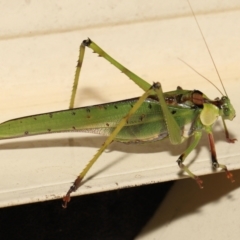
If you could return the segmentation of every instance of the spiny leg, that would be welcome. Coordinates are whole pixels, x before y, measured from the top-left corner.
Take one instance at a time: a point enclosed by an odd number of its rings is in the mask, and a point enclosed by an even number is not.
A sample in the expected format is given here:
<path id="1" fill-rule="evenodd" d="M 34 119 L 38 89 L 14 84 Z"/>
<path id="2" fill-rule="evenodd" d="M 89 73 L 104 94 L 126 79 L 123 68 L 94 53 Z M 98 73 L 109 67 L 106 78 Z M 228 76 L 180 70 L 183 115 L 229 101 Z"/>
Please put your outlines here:
<path id="1" fill-rule="evenodd" d="M 233 178 L 233 174 L 230 172 L 228 170 L 226 166 L 218 163 L 216 152 L 214 140 L 213 135 L 210 131 L 208 134 L 209 142 L 210 146 L 211 154 L 212 165 L 215 170 L 219 168 L 225 171 L 226 172 L 227 178 L 231 180 L 231 182 L 232 182 L 236 181 Z"/>
<path id="2" fill-rule="evenodd" d="M 138 111 L 137 110 L 142 104 L 149 95 L 153 95 L 155 92 L 155 88 L 159 88 L 160 84 L 159 83 L 155 83 L 149 90 L 144 93 L 134 105 L 128 113 L 122 119 L 117 126 L 98 151 L 79 175 L 76 179 L 73 184 L 68 191 L 66 195 L 63 199 L 64 202 L 63 207 L 66 208 L 67 204 L 70 200 L 70 194 L 75 191 L 79 188 L 82 180 L 92 166 L 97 160 L 103 152 L 114 139 L 122 128 L 125 126 L 128 120 L 134 112 Z"/>
<path id="3" fill-rule="evenodd" d="M 141 88 L 145 91 L 144 92 L 148 90 L 151 86 L 151 84 L 150 84 L 141 78 L 125 67 L 114 59 L 109 55 L 95 43 L 89 39 L 82 41 L 82 45 L 83 45 L 92 49 L 94 53 L 96 53 L 101 57 L 102 57 L 112 64 L 133 81 Z"/>
<path id="4" fill-rule="evenodd" d="M 193 149 L 195 149 L 201 138 L 202 134 L 201 132 L 195 132 L 194 136 L 194 140 L 191 144 L 179 157 L 177 161 L 178 164 L 180 168 L 184 171 L 192 178 L 196 181 L 200 188 L 203 188 L 202 183 L 203 183 L 201 179 L 197 176 L 192 173 L 187 166 L 186 167 L 183 163 L 186 158 Z"/>
<path id="5" fill-rule="evenodd" d="M 87 47 L 91 48 L 94 52 L 98 54 L 112 64 L 132 80 L 141 88 L 145 91 L 147 91 L 151 86 L 151 85 L 141 78 L 129 70 L 114 59 L 110 56 L 102 49 L 99 46 L 89 39 L 82 41 L 79 51 L 79 56 L 75 74 L 71 97 L 69 107 L 70 110 L 74 107 L 74 103 L 78 84 L 80 75 L 81 69 L 83 62 L 85 51 L 85 47 Z"/>
<path id="6" fill-rule="evenodd" d="M 84 45 L 92 49 L 94 52 L 99 54 L 99 56 L 103 57 L 117 68 L 123 73 L 136 83 L 139 87 L 146 91 L 151 87 L 151 85 L 141 78 L 129 70 L 114 59 L 110 56 L 102 49 L 99 46 L 89 39 L 84 41 L 83 41 L 82 45 Z M 174 118 L 171 113 L 170 113 L 164 98 L 162 90 L 160 83 L 158 89 L 157 87 L 154 94 L 158 96 L 160 105 L 162 109 L 168 130 L 169 133 L 169 137 L 172 144 L 177 144 L 181 143 L 181 130 L 179 126 Z"/>
<path id="7" fill-rule="evenodd" d="M 79 80 L 80 73 L 83 62 L 84 55 L 85 51 L 85 45 L 82 43 L 80 46 L 79 52 L 79 56 L 77 64 L 74 78 L 74 82 L 73 84 L 71 97 L 70 101 L 69 108 L 70 109 L 74 108 L 74 103 L 77 89 Z"/>

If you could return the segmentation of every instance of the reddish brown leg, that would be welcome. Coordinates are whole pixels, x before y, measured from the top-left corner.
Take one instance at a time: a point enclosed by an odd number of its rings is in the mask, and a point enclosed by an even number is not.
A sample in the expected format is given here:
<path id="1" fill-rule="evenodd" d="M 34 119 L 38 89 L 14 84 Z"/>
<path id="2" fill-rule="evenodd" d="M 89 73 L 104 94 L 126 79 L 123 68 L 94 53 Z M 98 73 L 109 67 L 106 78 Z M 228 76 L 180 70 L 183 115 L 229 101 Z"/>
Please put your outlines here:
<path id="1" fill-rule="evenodd" d="M 223 169 L 226 173 L 228 180 L 229 178 L 231 182 L 232 182 L 236 181 L 233 179 L 233 174 L 230 172 L 228 170 L 226 166 L 218 163 L 216 152 L 214 140 L 213 135 L 212 133 L 208 133 L 209 142 L 210 146 L 211 154 L 212 165 L 215 170 L 219 168 Z"/>

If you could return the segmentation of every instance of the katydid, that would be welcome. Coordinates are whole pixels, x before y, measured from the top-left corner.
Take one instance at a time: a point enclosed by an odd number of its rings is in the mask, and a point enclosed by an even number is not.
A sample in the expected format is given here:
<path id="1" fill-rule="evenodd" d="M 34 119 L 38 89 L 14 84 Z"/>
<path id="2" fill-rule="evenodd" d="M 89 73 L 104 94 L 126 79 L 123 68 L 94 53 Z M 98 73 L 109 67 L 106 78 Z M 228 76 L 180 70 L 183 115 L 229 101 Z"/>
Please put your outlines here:
<path id="1" fill-rule="evenodd" d="M 214 143 L 212 131 L 212 126 L 220 115 L 224 124 L 226 137 L 229 142 L 234 142 L 236 139 L 230 139 L 226 125 L 224 120 L 232 120 L 235 116 L 235 111 L 227 96 L 223 96 L 219 99 L 212 100 L 198 90 L 183 90 L 180 86 L 174 91 L 163 93 L 160 83 L 154 83 L 152 86 L 113 59 L 96 44 L 89 39 L 83 41 L 80 47 L 80 52 L 69 109 L 66 110 L 35 115 L 10 120 L 0 124 L 0 139 L 14 138 L 39 134 L 51 133 L 69 131 L 98 133 L 102 135 L 109 136 L 97 153 L 79 175 L 69 190 L 64 200 L 65 208 L 70 198 L 70 194 L 78 189 L 82 180 L 93 164 L 112 141 L 117 141 L 125 143 L 140 143 L 157 141 L 168 137 L 172 144 L 179 144 L 193 135 L 194 140 L 190 145 L 180 156 L 177 161 L 180 168 L 187 172 L 189 176 L 196 180 L 199 186 L 202 188 L 202 183 L 201 179 L 193 174 L 183 163 L 188 154 L 196 147 L 202 135 L 203 129 L 208 133 L 211 152 L 212 164 L 215 169 L 219 168 L 225 170 L 228 178 L 233 181 L 232 174 L 228 171 L 226 166 L 218 163 Z M 144 90 L 144 94 L 140 98 L 136 98 L 99 105 L 77 108 L 73 108 L 76 91 L 80 72 L 84 56 L 85 47 L 89 47 L 111 63 L 125 74 Z"/>
<path id="2" fill-rule="evenodd" d="M 174 91 L 164 93 L 160 83 L 156 83 L 150 84 L 132 72 L 115 60 L 95 43 L 89 39 L 83 41 L 80 47 L 78 63 L 77 65 L 69 109 L 55 112 L 51 112 L 23 117 L 10 120 L 0 124 L 0 139 L 7 139 L 42 134 L 71 131 L 76 132 L 88 132 L 108 136 L 105 142 L 76 179 L 63 199 L 65 208 L 70 200 L 70 194 L 79 188 L 82 180 L 95 162 L 112 141 L 117 141 L 125 143 L 142 143 L 158 141 L 168 137 L 172 145 L 180 144 L 192 136 L 193 140 L 189 146 L 179 157 L 177 161 L 180 168 L 188 174 L 191 178 L 195 179 L 200 188 L 202 188 L 202 180 L 191 172 L 188 167 L 184 165 L 184 161 L 189 154 L 197 145 L 202 135 L 203 130 L 207 132 L 209 140 L 211 152 L 212 165 L 214 169 L 220 168 L 226 172 L 227 178 L 234 182 L 233 177 L 226 166 L 218 163 L 216 153 L 212 131 L 212 126 L 220 115 L 224 124 L 226 138 L 228 142 L 233 143 L 237 139 L 230 139 L 225 120 L 232 120 L 235 116 L 235 111 L 224 89 L 226 96 L 220 92 L 223 97 L 212 100 L 198 90 L 185 90 L 179 87 Z M 138 85 L 144 92 L 141 97 L 103 104 L 78 108 L 74 108 L 74 102 L 86 46 L 91 49 L 100 56 L 108 61 Z"/>

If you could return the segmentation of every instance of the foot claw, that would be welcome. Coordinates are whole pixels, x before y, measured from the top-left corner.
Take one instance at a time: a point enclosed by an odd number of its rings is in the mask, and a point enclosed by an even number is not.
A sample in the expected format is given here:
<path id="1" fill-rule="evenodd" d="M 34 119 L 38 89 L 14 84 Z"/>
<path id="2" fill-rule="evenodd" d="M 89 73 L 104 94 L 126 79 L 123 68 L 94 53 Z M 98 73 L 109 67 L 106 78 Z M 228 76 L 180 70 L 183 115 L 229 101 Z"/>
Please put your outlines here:
<path id="1" fill-rule="evenodd" d="M 202 186 L 203 182 L 199 177 L 195 176 L 195 179 L 197 183 L 201 190 L 202 188 L 203 190 L 203 184 Z"/>
<path id="2" fill-rule="evenodd" d="M 233 174 L 227 170 L 226 169 L 226 173 L 227 177 L 232 183 L 236 181 L 233 179 Z"/>
<path id="3" fill-rule="evenodd" d="M 71 196 L 67 194 L 67 195 L 63 197 L 63 202 L 62 206 L 63 208 L 67 208 L 68 201 L 69 203 L 71 199 L 70 197 Z"/>
<path id="4" fill-rule="evenodd" d="M 235 139 L 227 138 L 227 142 L 230 143 L 236 143 L 234 142 L 238 140 L 234 138 Z"/>
<path id="5" fill-rule="evenodd" d="M 74 182 L 72 186 L 70 188 L 67 193 L 63 198 L 63 202 L 62 206 L 63 208 L 67 208 L 68 201 L 69 203 L 71 199 L 70 195 L 72 195 L 70 194 L 76 191 L 80 185 L 82 178 L 78 177 Z"/>

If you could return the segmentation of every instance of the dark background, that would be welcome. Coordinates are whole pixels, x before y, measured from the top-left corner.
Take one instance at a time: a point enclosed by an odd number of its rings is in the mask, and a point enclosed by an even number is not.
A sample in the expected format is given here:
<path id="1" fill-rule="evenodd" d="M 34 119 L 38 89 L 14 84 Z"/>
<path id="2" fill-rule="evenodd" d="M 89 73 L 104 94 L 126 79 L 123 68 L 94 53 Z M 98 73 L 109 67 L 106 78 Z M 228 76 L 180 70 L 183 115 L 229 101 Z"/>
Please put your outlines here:
<path id="1" fill-rule="evenodd" d="M 0 224 L 1 228 L 0 235 L 0 239 L 92 239 L 111 239 L 122 240 L 133 239 L 138 234 L 154 213 L 173 183 L 174 182 L 166 182 L 138 187 L 113 191 L 105 192 L 77 197 L 73 197 L 67 209 L 61 208 L 61 200 L 50 201 L 0 209 Z"/>

